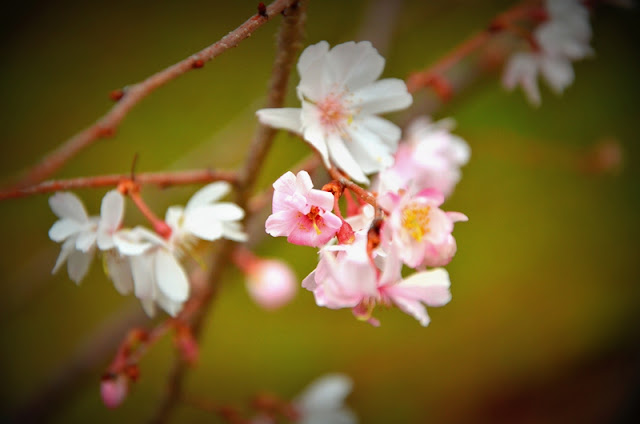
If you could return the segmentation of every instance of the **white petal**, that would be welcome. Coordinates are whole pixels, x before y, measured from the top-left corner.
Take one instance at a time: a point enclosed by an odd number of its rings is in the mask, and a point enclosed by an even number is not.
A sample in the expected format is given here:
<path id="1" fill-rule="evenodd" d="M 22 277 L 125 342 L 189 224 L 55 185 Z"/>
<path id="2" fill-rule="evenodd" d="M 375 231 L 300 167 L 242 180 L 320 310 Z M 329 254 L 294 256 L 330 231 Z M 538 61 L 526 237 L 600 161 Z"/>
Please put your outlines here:
<path id="1" fill-rule="evenodd" d="M 219 239 L 223 233 L 223 227 L 222 222 L 212 217 L 206 208 L 198 208 L 185 215 L 184 225 L 184 229 L 189 232 L 202 239 L 211 241 Z"/>
<path id="2" fill-rule="evenodd" d="M 304 411 L 308 413 L 312 411 L 337 409 L 341 407 L 347 395 L 351 392 L 353 385 L 352 381 L 348 376 L 341 374 L 329 374 L 318 379 L 311 383 L 295 401 Z"/>
<path id="3" fill-rule="evenodd" d="M 152 299 L 141 299 L 141 302 L 143 309 L 148 316 L 152 318 L 155 316 L 156 310 L 155 301 Z"/>
<path id="4" fill-rule="evenodd" d="M 322 58 L 326 55 L 329 50 L 329 45 L 327 41 L 322 41 L 316 44 L 306 47 L 300 56 L 297 64 L 297 68 L 300 75 L 305 74 L 308 68 L 312 65 L 318 60 Z"/>
<path id="5" fill-rule="evenodd" d="M 51 240 L 58 242 L 61 242 L 69 237 L 82 231 L 85 226 L 86 225 L 75 220 L 67 218 L 62 218 L 54 223 L 50 229 L 48 234 Z"/>
<path id="6" fill-rule="evenodd" d="M 239 242 L 246 242 L 248 239 L 248 235 L 242 231 L 242 227 L 241 224 L 233 222 L 223 223 L 223 237 L 227 239 Z"/>
<path id="7" fill-rule="evenodd" d="M 97 236 L 96 232 L 92 231 L 83 231 L 78 235 L 75 246 L 77 250 L 84 252 L 88 252 L 88 251 L 95 246 Z"/>
<path id="8" fill-rule="evenodd" d="M 148 253 L 142 255 L 132 256 L 129 258 L 133 280 L 134 280 L 134 290 L 135 296 L 141 299 L 149 299 L 153 300 L 155 297 L 155 285 L 153 263 L 153 253 Z"/>
<path id="9" fill-rule="evenodd" d="M 377 81 L 374 83 L 360 89 L 354 93 L 354 100 L 361 108 L 361 112 L 365 114 L 372 114 L 385 113 L 404 109 L 411 105 L 412 101 L 412 96 L 408 93 L 406 85 L 403 80 L 392 78 Z"/>
<path id="10" fill-rule="evenodd" d="M 245 211 L 236 204 L 229 202 L 221 202 L 214 204 L 195 208 L 190 211 L 185 218 L 185 221 L 189 220 L 191 215 L 196 214 L 201 214 L 212 220 L 227 221 L 237 221 L 243 219 L 245 215 Z"/>
<path id="11" fill-rule="evenodd" d="M 52 274 L 56 273 L 68 258 L 71 253 L 75 250 L 75 238 L 68 238 L 63 244 L 60 252 L 53 269 Z"/>
<path id="12" fill-rule="evenodd" d="M 358 123 L 368 130 L 378 135 L 383 142 L 394 152 L 397 150 L 398 143 L 401 137 L 402 132 L 399 126 L 387 120 L 374 115 L 368 115 L 359 120 Z"/>
<path id="13" fill-rule="evenodd" d="M 49 198 L 49 203 L 52 210 L 59 218 L 68 218 L 81 222 L 88 221 L 88 215 L 82 202 L 75 194 L 68 192 L 58 192 Z"/>
<path id="14" fill-rule="evenodd" d="M 427 271 L 423 271 L 412 274 L 396 286 L 405 289 L 410 289 L 414 291 L 419 299 L 430 306 L 442 306 L 448 303 L 451 299 L 451 294 L 449 290 L 450 282 L 448 272 L 443 268 L 438 268 Z"/>
<path id="15" fill-rule="evenodd" d="M 367 40 L 359 43 L 351 42 L 343 43 L 332 48 L 328 55 L 330 67 L 334 81 L 339 85 L 343 85 L 352 91 L 356 90 L 364 86 L 372 83 L 380 77 L 384 68 L 385 60 Z"/>
<path id="16" fill-rule="evenodd" d="M 134 286 L 133 277 L 129 260 L 125 257 L 120 255 L 115 251 L 105 252 L 105 263 L 108 275 L 114 284 L 114 286 L 120 294 L 125 295 L 131 292 Z"/>
<path id="17" fill-rule="evenodd" d="M 189 297 L 189 285 L 188 278 L 182 267 L 173 255 L 164 249 L 159 249 L 155 258 L 155 276 L 160 290 L 170 300 L 176 302 L 183 302 Z"/>
<path id="18" fill-rule="evenodd" d="M 352 155 L 346 147 L 344 141 L 336 135 L 331 135 L 328 140 L 328 145 L 332 161 L 352 178 L 358 182 L 369 184 L 369 181 L 358 164 L 355 160 Z"/>
<path id="19" fill-rule="evenodd" d="M 541 63 L 541 71 L 549 85 L 556 94 L 560 94 L 574 81 L 574 72 L 571 63 L 568 59 L 544 58 Z"/>
<path id="20" fill-rule="evenodd" d="M 101 204 L 100 227 L 113 231 L 117 230 L 121 223 L 123 218 L 124 208 L 124 196 L 117 190 L 110 190 L 104 197 Z"/>
<path id="21" fill-rule="evenodd" d="M 156 300 L 159 306 L 168 313 L 171 317 L 176 317 L 183 308 L 184 302 L 177 302 L 170 299 L 165 296 L 161 292 Z"/>
<path id="22" fill-rule="evenodd" d="M 149 242 L 143 241 L 133 235 L 131 230 L 123 230 L 116 232 L 113 236 L 113 243 L 120 254 L 130 256 L 139 255 L 148 250 L 153 245 Z"/>
<path id="23" fill-rule="evenodd" d="M 283 129 L 299 134 L 302 134 L 302 125 L 301 116 L 302 110 L 299 108 L 268 108 L 259 110 L 256 113 L 260 123 L 274 128 Z"/>
<path id="24" fill-rule="evenodd" d="M 397 296 L 393 298 L 393 302 L 403 311 L 408 314 L 412 316 L 419 321 L 421 325 L 425 327 L 429 325 L 430 321 L 430 318 L 427 313 L 426 309 L 422 303 L 418 300 L 406 297 Z"/>
<path id="25" fill-rule="evenodd" d="M 394 161 L 393 156 L 388 146 L 385 145 L 377 134 L 370 131 L 364 127 L 353 127 L 353 129 L 350 133 L 352 140 L 346 144 L 349 150 L 360 167 L 365 174 L 369 174 L 380 171 L 392 165 Z"/>
<path id="26" fill-rule="evenodd" d="M 216 201 L 223 197 L 230 192 L 231 188 L 230 184 L 224 181 L 220 181 L 209 184 L 195 193 L 188 202 L 185 208 L 185 211 L 197 206 L 205 205 Z"/>
<path id="27" fill-rule="evenodd" d="M 94 249 L 92 249 L 87 252 L 82 252 L 78 250 L 73 250 L 68 258 L 67 265 L 68 273 L 70 278 L 78 285 L 88 272 L 90 265 L 94 255 Z"/>

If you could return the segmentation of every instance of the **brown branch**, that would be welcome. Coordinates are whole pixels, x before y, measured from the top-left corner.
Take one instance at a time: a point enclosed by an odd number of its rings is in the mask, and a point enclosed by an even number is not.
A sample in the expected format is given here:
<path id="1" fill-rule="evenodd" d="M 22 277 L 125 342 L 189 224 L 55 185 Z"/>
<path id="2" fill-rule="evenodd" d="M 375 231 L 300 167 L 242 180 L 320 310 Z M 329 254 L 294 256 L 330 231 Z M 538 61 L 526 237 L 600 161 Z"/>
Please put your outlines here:
<path id="1" fill-rule="evenodd" d="M 278 51 L 274 65 L 267 103 L 268 107 L 282 107 L 283 105 L 291 69 L 301 45 L 299 41 L 302 36 L 306 6 L 306 1 L 292 1 L 290 6 L 283 12 L 285 16 L 278 37 Z M 260 125 L 253 142 L 249 154 L 239 178 L 236 203 L 244 209 L 264 159 L 272 143 L 275 132 Z M 207 288 L 202 292 L 201 299 L 202 303 L 191 320 L 193 336 L 197 341 L 200 336 L 204 322 L 219 287 L 224 270 L 229 262 L 234 242 L 227 240 L 222 240 L 219 245 L 211 267 L 211 274 Z M 185 375 L 189 364 L 181 358 L 177 358 L 170 373 L 166 393 L 150 422 L 159 424 L 167 422 L 171 414 L 182 397 Z M 252 215 L 246 214 L 245 223 Z"/>
<path id="2" fill-rule="evenodd" d="M 39 183 L 53 174 L 68 161 L 82 150 L 100 139 L 113 136 L 120 123 L 134 106 L 156 89 L 192 69 L 199 68 L 225 51 L 236 46 L 268 21 L 271 17 L 281 13 L 293 0 L 276 0 L 266 8 L 266 14 L 256 14 L 217 42 L 173 65 L 152 75 L 143 81 L 128 87 L 116 96 L 111 96 L 118 101 L 107 113 L 93 124 L 75 135 L 63 143 L 47 155 L 38 163 L 28 171 L 24 177 L 16 184 L 16 189 Z"/>
<path id="3" fill-rule="evenodd" d="M 86 188 L 117 187 L 120 183 L 131 179 L 131 174 L 115 174 L 98 176 L 46 181 L 30 187 L 8 190 L 0 192 L 0 201 L 4 200 L 24 197 L 37 194 L 44 194 L 59 191 Z M 171 172 L 142 173 L 135 175 L 135 182 L 140 185 L 155 185 L 161 188 L 177 185 L 202 184 L 217 181 L 224 181 L 235 183 L 238 175 L 232 171 L 212 170 L 204 169 L 202 170 L 195 170 Z"/>
<path id="4" fill-rule="evenodd" d="M 370 204 L 375 208 L 378 209 L 377 200 L 375 196 L 352 181 L 346 177 L 335 167 L 328 168 L 329 175 L 341 185 L 345 188 L 347 188 L 350 190 L 360 198 L 366 202 Z"/>

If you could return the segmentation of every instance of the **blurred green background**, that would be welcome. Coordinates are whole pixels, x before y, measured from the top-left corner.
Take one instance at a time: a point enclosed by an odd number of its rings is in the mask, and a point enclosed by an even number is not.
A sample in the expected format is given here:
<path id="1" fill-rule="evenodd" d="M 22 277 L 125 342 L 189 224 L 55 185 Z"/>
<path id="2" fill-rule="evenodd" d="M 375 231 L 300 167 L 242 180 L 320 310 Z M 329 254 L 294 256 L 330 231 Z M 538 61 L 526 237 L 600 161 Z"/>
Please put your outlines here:
<path id="1" fill-rule="evenodd" d="M 640 399 L 638 250 L 640 190 L 637 135 L 640 128 L 639 11 L 602 7 L 593 20 L 595 57 L 575 65 L 576 81 L 561 98 L 543 88 L 543 107 L 530 108 L 521 92 L 505 93 L 496 73 L 482 79 L 434 114 L 436 118 L 451 116 L 459 122 L 456 131 L 472 145 L 472 159 L 446 209 L 466 212 L 471 222 L 455 226 L 459 252 L 449 267 L 454 300 L 444 308 L 430 308 L 432 324 L 426 329 L 398 310 L 379 310 L 380 329 L 355 321 L 348 310 L 335 311 L 315 306 L 312 294 L 301 289 L 294 302 L 277 312 L 265 312 L 250 302 L 238 271 L 230 271 L 205 328 L 200 361 L 187 379 L 187 392 L 241 406 L 257 391 L 267 390 L 289 398 L 322 373 L 340 371 L 352 376 L 356 386 L 348 401 L 364 423 L 440 423 L 628 422 L 640 416 L 635 402 Z M 1 27 L 1 173 L 7 180 L 111 107 L 109 91 L 140 80 L 215 41 L 255 12 L 255 1 L 69 1 L 5 3 Z M 60 247 L 46 237 L 54 218 L 45 195 L 1 203 L 0 273 L 4 290 L 0 302 L 2 415 L 6 417 L 41 393 L 52 377 L 69 365 L 100 328 L 141 309 L 135 299 L 120 297 L 95 263 L 80 289 L 64 273 L 49 275 Z M 234 49 L 156 91 L 129 114 L 113 139 L 101 141 L 82 153 L 56 176 L 65 177 L 128 172 L 134 155 L 139 153 L 138 171 L 174 170 L 205 166 L 231 168 L 242 162 L 256 122 L 253 112 L 262 106 L 274 52 L 279 17 Z M 388 50 L 385 76 L 403 77 L 428 65 L 488 22 L 511 1 L 405 1 L 399 11 Z M 168 338 L 153 349 L 141 364 L 141 379 L 121 408 L 110 412 L 100 402 L 98 380 L 114 352 L 96 347 L 99 364 L 48 407 L 50 422 L 143 422 L 151 416 L 162 394 L 174 351 Z M 331 45 L 359 38 L 370 6 L 368 1 L 312 0 L 309 6 L 306 44 L 327 40 Z M 264 188 L 310 151 L 301 141 L 280 133 L 258 184 Z M 316 266 L 315 249 L 291 246 L 282 238 L 265 240 L 256 247 L 260 255 L 287 259 L 301 280 Z M 616 172 L 587 172 L 580 165 L 606 139 L 623 147 L 623 167 Z M 161 191 L 149 187 L 142 194 L 161 216 L 168 205 L 183 203 L 197 188 L 185 187 Z M 216 417 L 181 405 L 172 422 L 218 422 Z M 103 190 L 78 191 L 91 213 L 98 213 Z M 125 222 L 131 226 L 144 221 L 138 212 L 130 207 Z M 293 76 L 288 105 L 295 105 Z"/>

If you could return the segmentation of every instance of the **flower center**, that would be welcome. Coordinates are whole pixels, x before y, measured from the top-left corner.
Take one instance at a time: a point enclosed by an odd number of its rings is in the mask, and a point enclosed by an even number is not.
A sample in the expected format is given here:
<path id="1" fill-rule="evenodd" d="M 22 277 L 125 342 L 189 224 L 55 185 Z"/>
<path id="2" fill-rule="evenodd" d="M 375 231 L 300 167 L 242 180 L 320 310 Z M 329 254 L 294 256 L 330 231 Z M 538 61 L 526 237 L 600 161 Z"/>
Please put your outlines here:
<path id="1" fill-rule="evenodd" d="M 323 127 L 334 129 L 340 129 L 345 123 L 349 124 L 352 120 L 352 116 L 350 115 L 345 107 L 342 96 L 332 93 L 316 104 L 317 108 L 319 109 L 320 115 L 319 119 Z"/>
<path id="2" fill-rule="evenodd" d="M 307 215 L 307 216 L 311 221 L 316 232 L 319 236 L 321 233 L 321 231 L 318 225 L 318 221 L 322 222 L 322 218 L 319 214 L 320 212 L 318 207 L 316 206 L 312 206 L 310 211 Z"/>
<path id="3" fill-rule="evenodd" d="M 424 205 L 418 205 L 412 204 L 403 209 L 402 214 L 402 225 L 416 241 L 420 242 L 425 235 L 430 232 L 429 223 L 430 221 L 429 214 L 431 207 Z"/>

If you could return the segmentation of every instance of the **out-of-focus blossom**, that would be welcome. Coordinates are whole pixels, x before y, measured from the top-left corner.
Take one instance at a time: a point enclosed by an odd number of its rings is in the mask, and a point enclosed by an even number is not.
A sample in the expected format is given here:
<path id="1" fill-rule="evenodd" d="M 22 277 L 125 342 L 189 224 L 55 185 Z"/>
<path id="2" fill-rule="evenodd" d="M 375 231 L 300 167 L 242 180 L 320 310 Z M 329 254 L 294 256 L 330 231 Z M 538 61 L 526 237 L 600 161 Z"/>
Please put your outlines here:
<path id="1" fill-rule="evenodd" d="M 120 406 L 127 396 L 129 388 L 129 383 L 128 378 L 124 375 L 118 375 L 116 376 L 103 378 L 100 385 L 100 390 L 102 401 L 107 408 L 114 409 Z"/>
<path id="2" fill-rule="evenodd" d="M 382 236 L 383 243 L 390 246 L 397 251 L 402 261 L 409 266 L 415 268 L 425 264 L 425 260 L 438 261 L 438 265 L 446 265 L 437 259 L 443 256 L 447 258 L 452 249 L 449 240 L 455 221 L 467 220 L 465 215 L 457 213 L 447 214 L 438 207 L 444 202 L 444 197 L 438 190 L 426 189 L 414 196 L 406 192 L 402 195 L 388 193 L 379 200 L 379 204 L 391 213 L 385 221 Z M 438 249 L 445 249 L 446 253 L 441 253 Z"/>
<path id="3" fill-rule="evenodd" d="M 573 81 L 574 77 L 572 61 L 581 60 L 593 54 L 593 50 L 589 45 L 592 33 L 589 21 L 589 13 L 585 6 L 578 0 L 547 0 L 545 9 L 549 18 L 535 29 L 533 36 L 536 45 L 532 52 L 518 52 L 511 56 L 507 62 L 503 76 L 503 84 L 508 90 L 512 90 L 516 85 L 521 85 L 528 99 L 533 105 L 538 106 L 541 102 L 541 98 L 537 80 L 539 73 L 543 76 L 553 91 L 560 95 Z"/>
<path id="4" fill-rule="evenodd" d="M 352 380 L 348 376 L 341 374 L 328 374 L 312 382 L 294 401 L 294 406 L 300 416 L 299 424 L 355 424 L 359 421 L 353 411 L 344 404 L 346 398 L 352 390 L 353 384 Z"/>
<path id="5" fill-rule="evenodd" d="M 272 259 L 263 259 L 256 256 L 247 250 L 236 250 L 234 253 L 234 261 L 238 267 L 242 269 L 246 276 L 246 286 L 249 294 L 256 304 L 267 310 L 271 310 L 279 308 L 290 302 L 296 294 L 297 288 L 297 279 L 291 267 L 283 261 Z"/>
<path id="6" fill-rule="evenodd" d="M 60 219 L 56 221 L 49 231 L 49 237 L 54 241 L 63 243 L 60 254 L 52 272 L 56 273 L 66 260 L 69 277 L 78 284 L 86 276 L 97 247 L 102 250 L 107 250 L 113 248 L 113 235 L 121 224 L 124 208 L 124 197 L 116 190 L 112 190 L 105 195 L 102 201 L 100 217 L 89 217 L 83 204 L 77 196 L 69 192 L 58 192 L 49 199 L 49 203 L 52 210 Z"/>
<path id="7" fill-rule="evenodd" d="M 405 141 L 400 144 L 395 156 L 395 161 L 394 165 L 381 171 L 373 188 L 381 194 L 391 191 L 396 192 L 401 189 L 416 193 L 424 189 L 431 188 L 438 190 L 448 197 L 461 177 L 460 167 L 468 162 L 470 155 L 470 149 L 467 143 L 461 138 L 450 133 L 456 123 L 451 119 L 447 119 L 436 122 L 432 122 L 428 117 L 422 117 L 413 121 L 407 129 Z"/>
<path id="8" fill-rule="evenodd" d="M 298 62 L 298 70 L 301 79 L 297 89 L 298 96 L 302 104 L 302 108 L 261 109 L 257 113 L 260 122 L 273 127 L 285 129 L 301 135 L 314 148 L 320 153 L 327 167 L 334 163 L 356 181 L 368 183 L 366 175 L 377 172 L 393 163 L 393 157 L 401 132 L 400 127 L 376 115 L 406 108 L 413 102 L 403 80 L 390 78 L 379 80 L 386 61 L 368 41 L 342 43 L 330 49 L 326 40 L 305 48 Z"/>
<path id="9" fill-rule="evenodd" d="M 300 171 L 296 176 L 291 172 L 287 172 L 273 184 L 274 190 L 272 208 L 273 212 L 266 221 L 266 232 L 274 237 L 281 236 L 287 236 L 287 240 L 294 244 L 318 247 L 325 244 L 336 235 L 342 224 L 342 220 L 331 212 L 334 205 L 334 196 L 329 192 L 313 189 L 313 184 L 309 175 L 306 171 Z"/>

